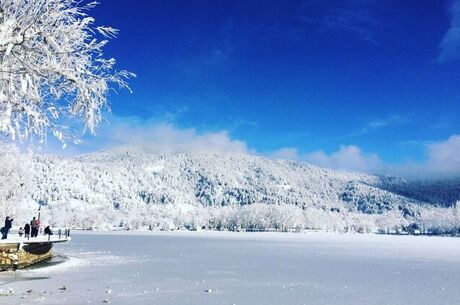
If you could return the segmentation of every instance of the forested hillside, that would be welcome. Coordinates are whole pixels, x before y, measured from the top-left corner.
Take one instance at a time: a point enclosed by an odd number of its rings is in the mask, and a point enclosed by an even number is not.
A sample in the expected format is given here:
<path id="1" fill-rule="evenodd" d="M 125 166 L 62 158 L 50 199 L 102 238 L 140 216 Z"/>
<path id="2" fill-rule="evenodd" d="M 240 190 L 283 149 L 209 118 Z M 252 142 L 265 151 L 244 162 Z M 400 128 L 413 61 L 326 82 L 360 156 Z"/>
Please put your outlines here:
<path id="1" fill-rule="evenodd" d="M 74 227 L 111 229 L 119 227 L 133 229 L 148 227 L 155 229 L 173 229 L 177 228 L 231 230 L 298 230 L 309 229 L 351 231 L 385 231 L 418 230 L 436 233 L 456 231 L 460 225 L 456 205 L 460 197 L 460 184 L 454 181 L 442 182 L 411 182 L 403 179 L 333 171 L 306 164 L 282 160 L 274 160 L 247 154 L 159 152 L 152 148 L 120 148 L 68 159 L 49 156 L 20 153 L 14 148 L 2 145 L 0 157 L 0 194 L 3 214 L 14 214 L 18 221 L 26 221 L 41 204 L 44 220 L 56 226 L 70 225 Z"/>

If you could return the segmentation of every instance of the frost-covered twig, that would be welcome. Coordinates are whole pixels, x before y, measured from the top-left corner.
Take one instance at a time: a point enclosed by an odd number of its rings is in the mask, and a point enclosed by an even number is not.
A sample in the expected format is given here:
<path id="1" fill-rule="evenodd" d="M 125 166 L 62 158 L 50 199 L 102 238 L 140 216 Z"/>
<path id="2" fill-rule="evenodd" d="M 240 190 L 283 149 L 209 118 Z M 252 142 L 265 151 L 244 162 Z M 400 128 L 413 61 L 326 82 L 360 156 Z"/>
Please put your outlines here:
<path id="1" fill-rule="evenodd" d="M 95 1 L 82 6 L 80 1 L 70 0 L 43 0 L 26 1 L 1 0 L 0 5 L 0 133 L 6 134 L 9 138 L 23 140 L 37 137 L 42 142 L 50 132 L 63 142 L 74 138 L 60 122 L 63 117 L 81 117 L 85 123 L 85 128 L 92 132 L 100 121 L 102 112 L 107 106 L 107 95 L 112 84 L 129 90 L 127 80 L 136 75 L 127 71 L 116 71 L 114 58 L 104 59 L 102 50 L 109 38 L 116 37 L 118 31 L 111 27 L 94 25 L 94 18 L 87 16 L 87 11 L 95 6 Z M 103 36 L 104 40 L 98 40 L 97 35 Z"/>

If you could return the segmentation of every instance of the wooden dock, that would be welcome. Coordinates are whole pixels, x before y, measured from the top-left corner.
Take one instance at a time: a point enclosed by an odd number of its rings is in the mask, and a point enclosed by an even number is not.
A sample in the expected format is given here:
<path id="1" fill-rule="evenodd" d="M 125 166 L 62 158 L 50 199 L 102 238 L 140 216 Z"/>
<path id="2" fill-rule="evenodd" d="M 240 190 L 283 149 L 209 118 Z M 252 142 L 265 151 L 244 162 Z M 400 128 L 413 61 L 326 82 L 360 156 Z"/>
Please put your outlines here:
<path id="1" fill-rule="evenodd" d="M 71 240 L 70 236 L 66 235 L 41 236 L 39 237 L 29 239 L 17 237 L 5 240 L 0 240 L 0 271 L 22 269 L 40 262 L 51 259 L 53 255 L 52 250 L 54 243 L 60 243 L 67 242 Z"/>

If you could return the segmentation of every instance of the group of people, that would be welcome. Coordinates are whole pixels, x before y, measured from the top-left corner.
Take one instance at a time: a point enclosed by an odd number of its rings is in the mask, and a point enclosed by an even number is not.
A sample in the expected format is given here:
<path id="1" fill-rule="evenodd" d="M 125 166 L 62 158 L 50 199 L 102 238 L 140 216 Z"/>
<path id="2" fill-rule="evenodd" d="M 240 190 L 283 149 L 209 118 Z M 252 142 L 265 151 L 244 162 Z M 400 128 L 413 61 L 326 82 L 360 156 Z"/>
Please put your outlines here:
<path id="1" fill-rule="evenodd" d="M 29 222 L 31 223 L 26 223 L 24 227 L 20 227 L 18 232 L 20 237 L 24 236 L 23 235 L 27 238 L 32 238 L 37 237 L 39 232 L 40 226 L 41 225 L 40 220 L 35 217 L 33 217 L 33 219 Z M 2 239 L 7 239 L 8 233 L 12 226 L 13 219 L 8 216 L 7 216 L 5 220 L 5 225 L 4 227 L 0 229 L 0 231 L 2 234 Z M 45 235 L 46 234 L 51 235 L 53 234 L 49 225 L 44 230 Z"/>

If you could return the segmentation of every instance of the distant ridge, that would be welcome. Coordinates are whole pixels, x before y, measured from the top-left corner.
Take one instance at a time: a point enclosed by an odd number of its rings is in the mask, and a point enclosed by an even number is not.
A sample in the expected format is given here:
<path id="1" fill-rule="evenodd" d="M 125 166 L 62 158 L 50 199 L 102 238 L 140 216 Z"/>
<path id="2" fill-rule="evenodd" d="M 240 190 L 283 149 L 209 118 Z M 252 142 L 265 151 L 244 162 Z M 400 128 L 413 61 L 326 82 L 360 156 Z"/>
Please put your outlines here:
<path id="1" fill-rule="evenodd" d="M 341 220 L 337 228 L 341 230 L 347 227 L 343 222 L 354 217 L 364 221 L 370 230 L 381 229 L 381 218 L 390 215 L 401 227 L 420 222 L 424 214 L 433 211 L 451 213 L 451 208 L 460 198 L 460 183 L 455 181 L 413 182 L 398 178 L 335 171 L 292 161 L 274 160 L 258 156 L 234 153 L 177 152 L 179 151 L 161 152 L 153 148 L 118 148 L 68 159 L 51 156 L 22 154 L 9 147 L 1 147 L 0 161 L 3 168 L 0 172 L 1 180 L 9 179 L 14 182 L 0 184 L 0 192 L 8 201 L 21 202 L 23 207 L 32 207 L 38 203 L 43 205 L 51 222 L 58 224 L 72 221 L 74 226 L 93 227 L 103 227 L 118 226 L 136 228 L 148 226 L 153 227 L 173 227 L 213 227 L 219 213 L 248 213 L 249 206 L 253 205 L 262 210 L 275 207 L 280 214 L 285 206 L 290 214 L 300 211 L 306 215 L 304 221 L 297 220 L 296 228 L 315 227 L 310 218 L 317 214 L 318 223 L 327 219 Z M 189 220 L 194 217 L 203 219 Z"/>

